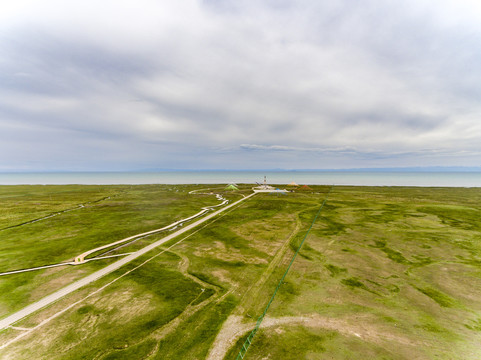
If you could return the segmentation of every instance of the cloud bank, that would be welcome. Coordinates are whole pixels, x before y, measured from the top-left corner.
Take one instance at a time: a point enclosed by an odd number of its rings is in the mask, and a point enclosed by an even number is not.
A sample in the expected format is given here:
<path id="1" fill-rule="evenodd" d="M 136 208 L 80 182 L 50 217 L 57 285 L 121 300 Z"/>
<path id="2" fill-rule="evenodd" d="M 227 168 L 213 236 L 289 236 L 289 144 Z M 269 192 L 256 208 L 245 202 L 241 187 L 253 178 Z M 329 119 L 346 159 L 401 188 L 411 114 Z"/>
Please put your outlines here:
<path id="1" fill-rule="evenodd" d="M 92 170 L 187 169 L 326 168 L 479 165 L 481 157 L 481 7 L 475 1 L 336 1 L 149 1 L 69 2 L 48 0 L 42 2 L 20 1 L 0 5 L 0 170 Z"/>

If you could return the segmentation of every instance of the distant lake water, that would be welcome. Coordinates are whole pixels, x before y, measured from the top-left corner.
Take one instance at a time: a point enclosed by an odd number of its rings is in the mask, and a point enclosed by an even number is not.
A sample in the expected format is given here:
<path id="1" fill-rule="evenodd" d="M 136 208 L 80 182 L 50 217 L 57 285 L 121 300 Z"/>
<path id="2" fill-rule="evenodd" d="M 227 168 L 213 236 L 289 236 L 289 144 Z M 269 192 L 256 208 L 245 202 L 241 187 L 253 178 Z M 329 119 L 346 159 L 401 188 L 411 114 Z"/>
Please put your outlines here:
<path id="1" fill-rule="evenodd" d="M 88 185 L 127 184 L 224 184 L 232 182 L 237 183 L 248 183 L 263 182 L 264 176 L 267 176 L 267 182 L 271 184 L 287 184 L 293 181 L 299 184 L 328 185 L 398 186 L 447 187 L 481 187 L 481 172 L 396 172 L 346 171 L 163 171 L 159 172 L 83 172 L 49 173 L 0 173 L 0 185 L 41 184 L 84 184 Z"/>

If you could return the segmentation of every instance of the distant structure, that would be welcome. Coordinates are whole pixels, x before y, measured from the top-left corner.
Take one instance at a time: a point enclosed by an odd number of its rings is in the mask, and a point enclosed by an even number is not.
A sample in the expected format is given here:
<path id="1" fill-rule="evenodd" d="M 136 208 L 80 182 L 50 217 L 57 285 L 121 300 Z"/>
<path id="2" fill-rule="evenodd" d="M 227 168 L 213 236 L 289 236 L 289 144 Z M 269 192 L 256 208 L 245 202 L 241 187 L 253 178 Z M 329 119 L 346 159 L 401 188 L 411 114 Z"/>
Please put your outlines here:
<path id="1" fill-rule="evenodd" d="M 274 187 L 271 186 L 267 184 L 267 180 L 265 175 L 263 184 L 257 184 L 260 185 L 254 188 L 256 190 L 274 190 Z"/>
<path id="2" fill-rule="evenodd" d="M 231 183 L 232 184 L 227 185 L 225 189 L 223 190 L 229 190 L 234 191 L 239 190 L 237 186 Z"/>
<path id="3" fill-rule="evenodd" d="M 265 175 L 263 184 L 261 184 L 257 183 L 258 186 L 253 188 L 254 192 L 274 192 L 279 192 L 286 193 L 287 191 L 285 190 L 277 189 L 267 184 L 267 180 Z"/>

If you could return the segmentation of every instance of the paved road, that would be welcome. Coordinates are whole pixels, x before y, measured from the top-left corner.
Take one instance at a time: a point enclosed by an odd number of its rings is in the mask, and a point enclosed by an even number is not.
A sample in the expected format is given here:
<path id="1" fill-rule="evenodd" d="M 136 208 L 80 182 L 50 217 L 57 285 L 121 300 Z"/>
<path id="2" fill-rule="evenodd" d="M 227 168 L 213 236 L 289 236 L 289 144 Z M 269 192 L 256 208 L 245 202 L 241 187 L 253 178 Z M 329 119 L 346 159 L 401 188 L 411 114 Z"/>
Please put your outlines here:
<path id="1" fill-rule="evenodd" d="M 213 213 L 208 215 L 201 219 L 169 235 L 154 243 L 147 246 L 142 249 L 127 256 L 86 277 L 71 284 L 34 303 L 15 313 L 1 320 L 0 321 L 0 331 L 6 328 L 27 316 L 47 306 L 78 289 L 90 283 L 95 281 L 108 274 L 118 269 L 128 263 L 143 255 L 149 251 L 190 230 L 203 223 L 224 211 L 255 195 L 255 192 Z"/>
<path id="2" fill-rule="evenodd" d="M 220 204 L 211 206 L 203 207 L 200 212 L 194 215 L 184 219 L 182 219 L 162 228 L 139 234 L 130 237 L 108 244 L 89 250 L 75 257 L 74 264 L 81 264 L 86 262 L 85 257 L 91 254 L 99 251 L 105 249 L 121 244 L 125 243 L 131 240 L 143 237 L 154 234 L 158 232 L 164 231 L 168 229 L 173 228 L 202 215 L 216 207 L 222 206 L 229 201 L 225 199 L 222 196 L 217 194 L 217 199 L 223 201 Z"/>

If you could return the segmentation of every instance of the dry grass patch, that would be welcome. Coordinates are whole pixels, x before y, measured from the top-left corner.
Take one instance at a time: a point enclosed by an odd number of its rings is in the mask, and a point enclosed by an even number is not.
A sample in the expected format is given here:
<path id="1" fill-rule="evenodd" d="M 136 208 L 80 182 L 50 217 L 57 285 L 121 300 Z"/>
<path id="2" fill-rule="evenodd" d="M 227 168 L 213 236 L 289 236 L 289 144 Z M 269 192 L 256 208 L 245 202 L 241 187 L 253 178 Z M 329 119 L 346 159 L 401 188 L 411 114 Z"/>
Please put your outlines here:
<path id="1" fill-rule="evenodd" d="M 281 215 L 276 215 L 270 218 L 269 221 L 263 220 L 254 220 L 241 225 L 232 227 L 231 230 L 238 235 L 249 241 L 250 244 L 258 250 L 263 252 L 272 257 L 277 251 L 279 247 L 292 232 L 296 226 L 296 214 L 283 214 Z"/>

